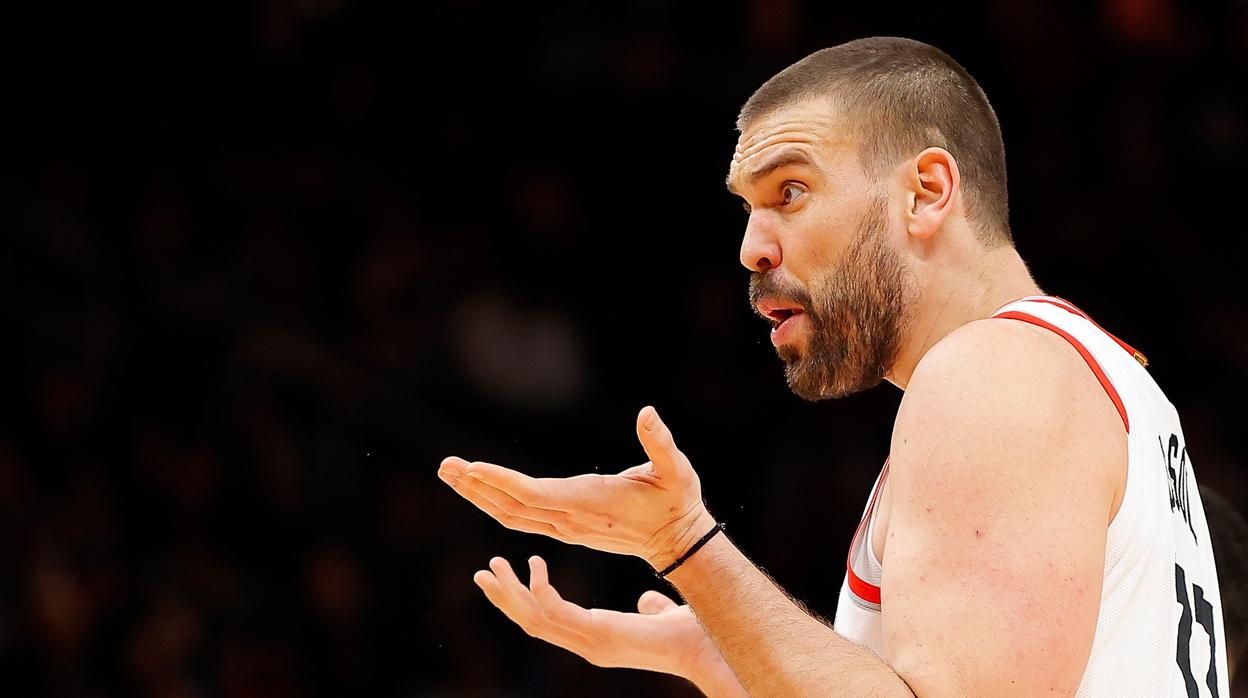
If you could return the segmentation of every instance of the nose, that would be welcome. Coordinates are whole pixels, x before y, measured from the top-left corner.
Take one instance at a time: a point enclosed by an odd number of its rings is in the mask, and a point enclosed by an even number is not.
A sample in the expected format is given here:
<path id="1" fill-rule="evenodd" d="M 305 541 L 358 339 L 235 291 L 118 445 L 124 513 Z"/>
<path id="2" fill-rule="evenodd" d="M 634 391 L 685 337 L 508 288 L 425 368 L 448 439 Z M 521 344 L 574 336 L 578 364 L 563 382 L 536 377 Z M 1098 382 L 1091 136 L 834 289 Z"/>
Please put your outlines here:
<path id="1" fill-rule="evenodd" d="M 755 213 L 750 215 L 740 250 L 740 261 L 749 270 L 755 272 L 762 272 L 779 267 L 782 261 L 781 249 L 777 239 L 761 217 Z"/>

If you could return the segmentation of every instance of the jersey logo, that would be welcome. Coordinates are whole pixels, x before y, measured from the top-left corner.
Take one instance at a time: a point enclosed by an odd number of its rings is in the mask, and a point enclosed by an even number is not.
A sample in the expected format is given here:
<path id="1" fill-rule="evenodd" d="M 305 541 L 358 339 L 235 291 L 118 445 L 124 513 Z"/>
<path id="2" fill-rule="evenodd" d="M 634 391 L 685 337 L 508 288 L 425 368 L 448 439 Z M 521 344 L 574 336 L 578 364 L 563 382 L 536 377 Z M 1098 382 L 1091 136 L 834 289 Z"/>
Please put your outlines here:
<path id="1" fill-rule="evenodd" d="M 1185 446 L 1181 446 L 1177 435 L 1171 433 L 1168 445 L 1162 441 L 1162 437 L 1158 437 L 1168 476 L 1169 494 L 1170 505 L 1173 512 L 1177 510 L 1182 516 L 1193 536 L 1194 542 L 1197 538 L 1191 521 L 1187 450 Z M 1179 458 L 1177 472 L 1175 465 L 1175 457 Z"/>

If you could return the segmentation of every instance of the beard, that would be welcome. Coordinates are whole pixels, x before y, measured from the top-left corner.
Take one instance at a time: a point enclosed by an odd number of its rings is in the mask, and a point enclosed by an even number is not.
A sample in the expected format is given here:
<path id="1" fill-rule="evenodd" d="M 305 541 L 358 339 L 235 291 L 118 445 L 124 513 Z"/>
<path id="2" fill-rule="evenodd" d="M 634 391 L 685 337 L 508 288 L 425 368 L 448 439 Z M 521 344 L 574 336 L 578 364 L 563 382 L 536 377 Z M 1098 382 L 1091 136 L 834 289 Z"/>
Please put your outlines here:
<path id="1" fill-rule="evenodd" d="M 784 363 L 786 379 L 791 390 L 801 398 L 811 401 L 842 397 L 869 389 L 881 383 L 898 356 L 902 334 L 908 324 L 910 303 L 913 294 L 908 267 L 885 240 L 886 216 L 885 201 L 876 198 L 859 225 L 856 237 L 841 260 L 815 283 L 811 292 L 786 281 L 773 272 L 756 272 L 751 276 L 749 292 L 751 304 L 754 308 L 762 298 L 770 298 L 801 304 L 810 329 L 804 349 L 790 343 L 777 347 L 777 353 Z"/>

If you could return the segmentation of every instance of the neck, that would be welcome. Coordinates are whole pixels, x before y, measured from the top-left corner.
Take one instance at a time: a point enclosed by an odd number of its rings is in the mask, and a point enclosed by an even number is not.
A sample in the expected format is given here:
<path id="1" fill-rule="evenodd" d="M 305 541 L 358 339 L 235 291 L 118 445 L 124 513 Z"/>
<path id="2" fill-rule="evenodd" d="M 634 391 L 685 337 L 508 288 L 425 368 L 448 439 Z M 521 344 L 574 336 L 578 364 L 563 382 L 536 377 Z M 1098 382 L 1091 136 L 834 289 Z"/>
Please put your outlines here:
<path id="1" fill-rule="evenodd" d="M 935 277 L 935 283 L 920 291 L 912 320 L 896 360 L 886 379 L 904 391 L 918 364 L 929 349 L 957 328 L 974 321 L 987 318 L 998 308 L 1020 298 L 1042 293 L 1015 249 L 1008 244 L 984 253 L 973 264 Z"/>

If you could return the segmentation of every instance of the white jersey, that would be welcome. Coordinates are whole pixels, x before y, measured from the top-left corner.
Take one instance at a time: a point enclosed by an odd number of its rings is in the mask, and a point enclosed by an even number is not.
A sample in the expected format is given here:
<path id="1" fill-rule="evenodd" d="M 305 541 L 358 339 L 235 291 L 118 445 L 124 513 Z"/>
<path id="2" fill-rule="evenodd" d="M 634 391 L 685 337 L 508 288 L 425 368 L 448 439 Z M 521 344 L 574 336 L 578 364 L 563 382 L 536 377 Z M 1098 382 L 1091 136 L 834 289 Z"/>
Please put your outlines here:
<path id="1" fill-rule="evenodd" d="M 1108 527 L 1100 608 L 1091 652 L 1077 696 L 1122 696 L 1229 697 L 1223 617 L 1213 551 L 1192 464 L 1176 411 L 1146 370 L 1144 356 L 1111 335 L 1067 301 L 1054 297 L 1033 295 L 1002 307 L 992 317 L 1024 321 L 1056 332 L 1079 351 L 1120 414 L 1128 436 L 1128 468 L 1126 488 L 1118 512 Z M 881 567 L 871 544 L 875 523 L 876 499 L 889 471 L 886 462 L 852 541 L 835 620 L 837 632 L 883 656 L 880 595 Z"/>

